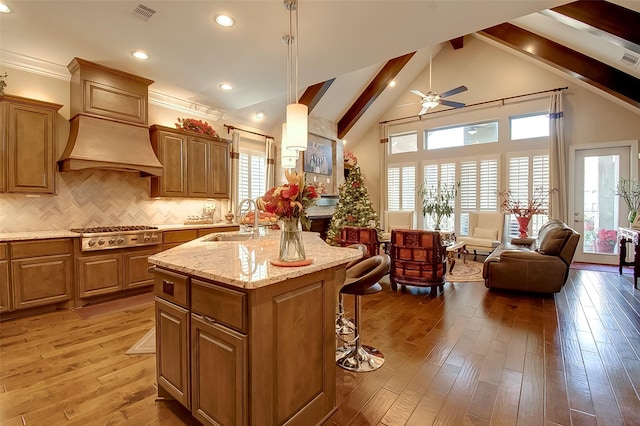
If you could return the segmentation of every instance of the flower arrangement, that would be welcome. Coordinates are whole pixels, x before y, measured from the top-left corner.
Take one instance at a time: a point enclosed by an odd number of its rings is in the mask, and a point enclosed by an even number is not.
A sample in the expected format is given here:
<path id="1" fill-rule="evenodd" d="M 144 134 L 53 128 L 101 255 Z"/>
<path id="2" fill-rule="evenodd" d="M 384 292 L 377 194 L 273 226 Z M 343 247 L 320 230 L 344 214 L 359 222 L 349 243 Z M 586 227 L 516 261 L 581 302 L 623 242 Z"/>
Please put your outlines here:
<path id="1" fill-rule="evenodd" d="M 5 71 L 4 75 L 0 75 L 0 95 L 4 95 L 5 93 L 4 91 L 7 84 L 5 81 L 8 75 Z"/>
<path id="2" fill-rule="evenodd" d="M 178 122 L 175 125 L 177 129 L 185 131 L 191 131 L 202 134 L 214 137 L 218 137 L 217 133 L 208 123 L 203 121 L 190 118 L 177 118 Z"/>
<path id="3" fill-rule="evenodd" d="M 524 203 L 519 200 L 514 200 L 511 191 L 497 191 L 502 200 L 500 205 L 501 211 L 508 212 L 518 217 L 530 218 L 536 214 L 546 214 L 547 212 L 545 205 L 548 198 L 544 195 L 554 191 L 553 190 L 546 192 L 540 187 L 535 188 L 531 197 Z"/>
<path id="4" fill-rule="evenodd" d="M 260 206 L 263 206 L 265 211 L 276 214 L 279 219 L 292 218 L 299 218 L 305 229 L 310 229 L 310 221 L 307 216 L 306 212 L 307 208 L 313 205 L 319 196 L 314 186 L 305 182 L 305 174 L 294 171 L 285 170 L 285 175 L 288 182 L 280 186 L 269 189 L 261 199 Z"/>
<path id="5" fill-rule="evenodd" d="M 442 184 L 439 191 L 435 186 L 427 186 L 426 183 L 420 186 L 418 190 L 418 194 L 422 199 L 422 210 L 423 216 L 430 215 L 434 221 L 436 230 L 440 229 L 440 225 L 443 219 L 449 217 L 454 211 L 454 206 L 450 203 L 455 200 L 460 183 L 458 182 L 452 185 Z"/>
<path id="6" fill-rule="evenodd" d="M 353 152 L 349 150 L 345 150 L 344 153 L 344 162 L 350 165 L 351 166 L 355 166 L 357 163 L 357 158 Z"/>
<path id="7" fill-rule="evenodd" d="M 616 188 L 615 195 L 620 196 L 625 202 L 630 211 L 632 212 L 640 210 L 640 183 L 638 179 L 634 179 L 620 178 Z"/>

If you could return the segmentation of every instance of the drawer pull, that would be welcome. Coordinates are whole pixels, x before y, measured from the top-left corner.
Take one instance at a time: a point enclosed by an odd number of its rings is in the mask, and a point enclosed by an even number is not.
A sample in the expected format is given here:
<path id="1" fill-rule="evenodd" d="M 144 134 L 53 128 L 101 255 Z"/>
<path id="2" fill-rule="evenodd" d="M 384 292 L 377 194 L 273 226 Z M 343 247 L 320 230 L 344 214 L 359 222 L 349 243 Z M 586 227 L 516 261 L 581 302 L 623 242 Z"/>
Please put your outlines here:
<path id="1" fill-rule="evenodd" d="M 174 296 L 174 290 L 175 284 L 172 282 L 165 280 L 163 280 L 162 283 L 162 289 L 163 293 L 173 296 Z"/>
<path id="2" fill-rule="evenodd" d="M 212 323 L 216 323 L 217 321 L 212 317 L 205 315 L 203 315 L 203 319 L 208 322 Z"/>

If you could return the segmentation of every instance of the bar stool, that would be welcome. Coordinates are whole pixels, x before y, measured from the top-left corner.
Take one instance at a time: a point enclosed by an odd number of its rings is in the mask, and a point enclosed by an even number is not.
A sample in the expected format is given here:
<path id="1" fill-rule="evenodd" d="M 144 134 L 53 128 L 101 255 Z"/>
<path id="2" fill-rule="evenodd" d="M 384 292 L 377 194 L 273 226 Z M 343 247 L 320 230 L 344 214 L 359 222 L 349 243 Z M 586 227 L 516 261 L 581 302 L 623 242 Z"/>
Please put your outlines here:
<path id="1" fill-rule="evenodd" d="M 343 294 L 339 291 L 338 302 L 338 307 L 336 317 L 336 334 L 339 339 L 345 343 L 349 343 L 341 336 L 352 334 L 354 332 L 355 326 L 352 319 L 348 318 L 345 318 L 344 313 Z M 366 245 L 358 243 L 347 246 L 349 248 L 360 250 L 362 253 L 362 257 L 349 262 L 346 266 L 347 271 L 353 266 L 362 261 L 367 257 L 367 249 Z"/>
<path id="2" fill-rule="evenodd" d="M 345 348 L 339 348 L 336 352 L 336 364 L 340 367 L 351 371 L 366 372 L 376 370 L 384 364 L 384 355 L 375 348 L 361 343 L 360 329 L 361 311 L 361 305 L 360 300 L 361 296 L 380 292 L 382 288 L 378 281 L 388 273 L 390 268 L 390 257 L 385 254 L 370 257 L 358 263 L 347 270 L 347 277 L 344 285 L 340 291 L 341 294 L 350 294 L 355 296 L 355 310 L 354 319 L 355 323 L 354 338 L 350 345 Z"/>

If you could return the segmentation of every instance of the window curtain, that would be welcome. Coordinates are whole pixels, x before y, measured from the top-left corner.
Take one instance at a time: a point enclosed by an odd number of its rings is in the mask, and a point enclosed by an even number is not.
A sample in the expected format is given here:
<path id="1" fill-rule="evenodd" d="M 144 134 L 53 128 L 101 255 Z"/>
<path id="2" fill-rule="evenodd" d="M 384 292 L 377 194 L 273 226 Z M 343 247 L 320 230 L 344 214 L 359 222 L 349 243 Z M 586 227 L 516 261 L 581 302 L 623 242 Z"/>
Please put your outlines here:
<path id="1" fill-rule="evenodd" d="M 549 219 L 557 219 L 568 223 L 567 194 L 567 168 L 565 158 L 564 123 L 563 122 L 563 101 L 562 90 L 558 90 L 553 92 L 550 98 L 549 117 L 550 132 L 549 133 L 549 186 L 552 191 L 549 196 Z"/>
<path id="2" fill-rule="evenodd" d="M 236 214 L 236 211 L 235 211 L 239 201 L 238 197 L 239 177 L 239 161 L 240 157 L 239 146 L 239 142 L 240 136 L 238 131 L 234 130 L 232 134 L 231 159 L 231 194 L 229 210 Z"/>
<path id="3" fill-rule="evenodd" d="M 266 161 L 265 174 L 265 182 L 266 188 L 263 189 L 265 193 L 271 188 L 275 186 L 275 151 L 274 140 L 271 138 L 265 138 L 265 147 L 266 153 L 265 157 Z"/>
<path id="4" fill-rule="evenodd" d="M 389 157 L 388 159 L 389 151 L 388 147 L 389 139 L 389 125 L 385 123 L 380 125 L 379 130 L 379 141 L 380 163 L 379 167 L 380 171 L 380 187 L 379 202 L 378 215 L 380 218 L 387 209 L 388 211 L 388 167 Z M 386 223 L 382 223 L 383 229 L 386 227 Z"/>

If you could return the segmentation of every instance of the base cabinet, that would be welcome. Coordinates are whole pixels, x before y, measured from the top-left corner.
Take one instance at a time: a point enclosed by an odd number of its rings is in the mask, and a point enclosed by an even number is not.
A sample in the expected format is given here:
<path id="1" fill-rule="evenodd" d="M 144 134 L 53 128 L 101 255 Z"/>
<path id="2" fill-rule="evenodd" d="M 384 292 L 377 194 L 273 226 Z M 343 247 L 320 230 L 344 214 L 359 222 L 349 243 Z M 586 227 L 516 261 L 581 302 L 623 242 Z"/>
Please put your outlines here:
<path id="1" fill-rule="evenodd" d="M 7 243 L 0 243 L 0 312 L 6 312 L 11 310 L 10 296 L 9 265 L 7 249 Z"/>
<path id="2" fill-rule="evenodd" d="M 171 397 L 175 399 L 187 408 L 191 408 L 190 392 L 189 333 L 189 315 L 186 309 L 156 296 L 156 351 L 157 377 L 160 396 Z"/>
<path id="3" fill-rule="evenodd" d="M 204 424 L 219 425 L 246 425 L 248 419 L 247 414 L 247 356 L 246 351 L 247 337 L 196 314 L 191 314 L 191 338 L 192 412 L 193 416 Z"/>

